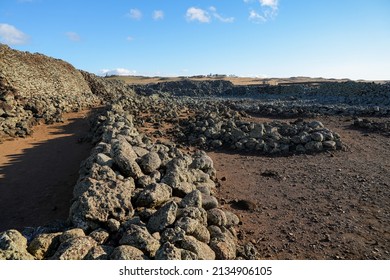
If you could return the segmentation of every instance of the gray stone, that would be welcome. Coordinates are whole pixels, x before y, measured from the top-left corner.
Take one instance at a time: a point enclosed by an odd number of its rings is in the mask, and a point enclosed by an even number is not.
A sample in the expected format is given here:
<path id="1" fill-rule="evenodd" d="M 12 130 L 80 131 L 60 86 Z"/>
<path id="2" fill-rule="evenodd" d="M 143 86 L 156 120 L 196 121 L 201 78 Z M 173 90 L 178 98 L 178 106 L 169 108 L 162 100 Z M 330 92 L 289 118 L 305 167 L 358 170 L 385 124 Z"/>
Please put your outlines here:
<path id="1" fill-rule="evenodd" d="M 148 186 L 141 192 L 136 201 L 136 206 L 139 207 L 144 207 L 142 206 L 151 207 L 156 207 L 161 205 L 166 202 L 171 198 L 172 194 L 172 188 L 164 183 L 159 183 L 161 184 L 152 184 Z"/>
<path id="2" fill-rule="evenodd" d="M 325 141 L 321 144 L 323 144 L 323 148 L 327 150 L 334 150 L 338 147 L 336 147 L 336 142 L 334 141 Z"/>
<path id="3" fill-rule="evenodd" d="M 182 217 L 187 217 L 198 220 L 201 224 L 206 225 L 207 225 L 207 212 L 203 208 L 191 207 L 186 207 L 188 208 L 184 208 L 178 209 L 177 217 L 179 218 Z"/>
<path id="4" fill-rule="evenodd" d="M 93 230 L 99 228 L 101 223 L 106 224 L 109 218 L 114 218 L 121 222 L 131 218 L 134 212 L 131 202 L 132 190 L 134 186 L 134 182 L 132 181 L 127 184 L 118 184 L 114 182 L 100 182 L 91 180 L 91 185 L 88 190 L 75 200 L 71 207 L 69 219 L 76 226 L 85 230 L 89 229 Z"/>
<path id="5" fill-rule="evenodd" d="M 147 260 L 148 258 L 142 251 L 132 246 L 126 245 L 123 245 L 116 247 L 111 254 L 109 259 L 114 260 Z"/>
<path id="6" fill-rule="evenodd" d="M 98 245 L 93 247 L 92 247 L 84 258 L 84 260 L 109 260 L 110 256 L 112 253 L 115 247 L 102 245 Z"/>
<path id="7" fill-rule="evenodd" d="M 16 230 L 11 229 L 0 233 L 0 259 L 11 260 L 33 260 L 34 258 L 27 250 L 27 240 L 21 233 Z"/>
<path id="8" fill-rule="evenodd" d="M 207 211 L 207 220 L 209 225 L 225 226 L 227 224 L 227 220 L 225 212 L 224 213 L 221 209 L 215 208 Z"/>
<path id="9" fill-rule="evenodd" d="M 100 154 L 97 154 L 96 159 L 97 164 L 101 165 L 102 166 L 107 166 L 112 167 L 113 163 L 114 163 L 113 159 L 106 155 L 102 153 L 98 153 Z"/>
<path id="10" fill-rule="evenodd" d="M 67 240 L 61 244 L 54 255 L 51 259 L 60 260 L 82 260 L 87 254 L 91 248 L 97 245 L 96 241 L 92 238 L 88 236 L 78 236 L 80 237 L 75 237 Z"/>
<path id="11" fill-rule="evenodd" d="M 190 193 L 196 188 L 192 183 L 186 182 L 181 182 L 172 187 L 172 193 L 174 196 L 181 197 L 181 198 Z"/>
<path id="12" fill-rule="evenodd" d="M 164 205 L 155 213 L 151 216 L 147 224 L 147 226 L 148 230 L 152 233 L 156 232 L 160 232 L 166 228 L 168 226 L 174 223 L 176 219 L 176 216 L 178 208 L 177 204 L 174 202 L 169 202 Z"/>
<path id="13" fill-rule="evenodd" d="M 312 141 L 305 144 L 305 149 L 310 152 L 315 152 L 322 151 L 323 147 L 323 146 L 322 142 Z"/>
<path id="14" fill-rule="evenodd" d="M 158 250 L 156 253 L 155 260 L 181 260 L 182 251 L 183 250 L 176 247 L 172 244 L 168 242 L 165 242 Z"/>
<path id="15" fill-rule="evenodd" d="M 182 208 L 190 207 L 194 207 L 201 208 L 202 206 L 202 195 L 200 191 L 199 190 L 195 190 L 185 196 L 182 200 L 179 206 Z"/>
<path id="16" fill-rule="evenodd" d="M 138 179 L 144 175 L 139 165 L 136 163 L 137 155 L 132 148 L 132 146 L 126 141 L 124 137 L 118 138 L 118 140 L 112 143 L 112 157 L 120 171 L 124 176 L 129 177 L 133 177 L 134 179 Z"/>
<path id="17" fill-rule="evenodd" d="M 217 208 L 218 206 L 218 201 L 214 196 L 206 195 L 202 193 L 202 207 L 206 210 L 212 209 L 213 208 Z"/>
<path id="18" fill-rule="evenodd" d="M 225 214 L 226 218 L 226 225 L 227 227 L 234 226 L 238 225 L 240 222 L 239 217 L 233 213 L 227 210 L 223 210 Z"/>
<path id="19" fill-rule="evenodd" d="M 109 234 L 106 230 L 99 228 L 90 233 L 89 236 L 92 238 L 100 245 L 104 244 L 108 239 L 109 238 Z"/>
<path id="20" fill-rule="evenodd" d="M 112 232 L 116 232 L 119 231 L 121 224 L 118 220 L 112 218 L 107 220 L 107 225 L 108 229 Z"/>
<path id="21" fill-rule="evenodd" d="M 30 243 L 27 250 L 30 253 L 36 258 L 34 259 L 41 260 L 50 257 L 55 253 L 57 249 L 60 244 L 60 239 L 61 233 L 49 233 L 47 234 L 41 234 L 34 238 Z"/>
<path id="22" fill-rule="evenodd" d="M 62 233 L 60 237 L 60 242 L 63 243 L 70 239 L 77 237 L 81 237 L 85 236 L 83 229 L 79 228 L 75 228 L 68 230 Z"/>
<path id="23" fill-rule="evenodd" d="M 181 243 L 181 248 L 192 252 L 196 254 L 199 260 L 215 260 L 216 255 L 215 254 L 213 250 L 206 244 L 196 239 L 195 237 L 191 236 L 185 236 Z"/>
<path id="24" fill-rule="evenodd" d="M 144 172 L 145 174 L 149 174 L 159 168 L 161 164 L 161 160 L 157 152 L 150 152 L 149 153 L 141 157 L 139 161 L 139 164 L 141 168 Z"/>
<path id="25" fill-rule="evenodd" d="M 160 246 L 159 241 L 152 236 L 145 227 L 140 226 L 132 224 L 122 237 L 119 242 L 120 245 L 130 245 L 135 247 L 141 250 L 149 256 L 154 257 L 156 253 Z"/>
<path id="26" fill-rule="evenodd" d="M 322 133 L 319 132 L 315 132 L 311 134 L 311 137 L 314 141 L 321 142 L 324 140 L 324 137 Z"/>
<path id="27" fill-rule="evenodd" d="M 182 228 L 178 227 L 174 227 L 172 228 L 166 228 L 161 234 L 160 242 L 163 243 L 170 242 L 168 243 L 176 244 L 183 240 L 185 235 L 185 231 Z"/>

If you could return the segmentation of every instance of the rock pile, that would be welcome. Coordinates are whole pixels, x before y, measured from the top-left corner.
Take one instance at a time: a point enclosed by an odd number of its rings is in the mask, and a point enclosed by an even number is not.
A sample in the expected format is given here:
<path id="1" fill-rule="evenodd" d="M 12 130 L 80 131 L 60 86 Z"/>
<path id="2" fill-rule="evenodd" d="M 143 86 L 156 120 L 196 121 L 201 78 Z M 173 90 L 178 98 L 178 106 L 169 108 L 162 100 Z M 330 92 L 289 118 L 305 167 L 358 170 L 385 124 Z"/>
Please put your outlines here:
<path id="1" fill-rule="evenodd" d="M 331 150 L 342 149 L 343 145 L 338 134 L 327 129 L 321 122 L 317 121 L 305 122 L 301 118 L 291 123 L 275 121 L 270 123 L 256 123 L 237 118 L 228 113 L 223 115 L 212 112 L 202 115 L 198 115 L 181 122 L 184 128 L 181 135 L 183 139 L 192 145 L 198 146 L 208 150 L 223 147 L 234 150 L 243 151 L 254 151 L 263 154 L 278 154 L 287 155 L 293 153 L 313 153 Z"/>
<path id="2" fill-rule="evenodd" d="M 0 45 L 0 138 L 23 136 L 30 134 L 32 125 L 42 120 L 48 123 L 57 122 L 62 120 L 62 113 L 74 111 L 95 106 L 101 102 L 99 98 L 92 93 L 87 83 L 79 71 L 66 62 L 39 54 L 34 54 L 14 50 L 5 45 Z"/>
<path id="3" fill-rule="evenodd" d="M 353 123 L 353 127 L 361 129 L 370 131 L 374 131 L 382 133 L 383 135 L 390 136 L 390 122 L 388 121 L 375 121 L 364 118 L 356 118 Z"/>
<path id="4" fill-rule="evenodd" d="M 230 98 L 226 102 L 230 103 L 233 109 L 246 111 L 252 113 L 275 116 L 294 117 L 310 117 L 322 115 L 376 116 L 386 116 L 390 115 L 390 83 L 384 84 L 357 82 L 330 82 L 315 84 L 310 83 L 306 84 L 294 84 L 271 86 L 273 85 L 247 86 L 237 86 L 228 81 L 219 80 L 213 81 L 202 81 L 180 80 L 182 81 L 164 82 L 133 87 L 137 93 L 147 95 L 166 93 L 176 96 L 187 96 L 199 98 L 212 97 Z"/>
<path id="5" fill-rule="evenodd" d="M 29 242 L 15 230 L 9 230 L 0 235 L 0 258 L 11 259 L 19 258 L 52 259 L 232 259 L 248 256 L 236 254 L 245 250 L 238 250 L 237 237 L 234 228 L 239 222 L 238 217 L 230 212 L 219 208 L 218 200 L 212 195 L 216 191 L 215 172 L 211 158 L 201 151 L 190 154 L 183 153 L 173 145 L 155 144 L 146 136 L 138 132 L 133 123 L 133 116 L 124 111 L 120 105 L 114 105 L 107 113 L 96 118 L 93 141 L 97 143 L 89 158 L 84 161 L 80 170 L 80 177 L 74 189 L 74 197 L 69 216 L 70 229 L 59 232 L 42 233 L 32 237 Z"/>

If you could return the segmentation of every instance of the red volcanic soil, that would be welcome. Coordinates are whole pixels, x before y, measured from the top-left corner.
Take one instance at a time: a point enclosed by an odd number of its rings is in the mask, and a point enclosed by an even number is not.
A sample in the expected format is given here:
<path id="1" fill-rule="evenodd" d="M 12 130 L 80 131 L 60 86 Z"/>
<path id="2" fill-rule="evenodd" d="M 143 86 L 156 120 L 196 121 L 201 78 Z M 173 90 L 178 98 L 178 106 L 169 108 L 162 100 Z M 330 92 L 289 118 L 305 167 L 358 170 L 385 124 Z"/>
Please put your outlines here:
<path id="1" fill-rule="evenodd" d="M 65 220 L 68 215 L 73 189 L 78 177 L 79 166 L 82 160 L 88 157 L 92 146 L 79 140 L 88 133 L 89 126 L 87 117 L 88 111 L 64 114 L 65 122 L 51 125 L 42 124 L 34 128 L 34 134 L 30 137 L 17 139 L 0 144 L 0 231 L 12 228 L 21 230 L 25 227 L 36 226 L 41 226 L 56 219 Z"/>

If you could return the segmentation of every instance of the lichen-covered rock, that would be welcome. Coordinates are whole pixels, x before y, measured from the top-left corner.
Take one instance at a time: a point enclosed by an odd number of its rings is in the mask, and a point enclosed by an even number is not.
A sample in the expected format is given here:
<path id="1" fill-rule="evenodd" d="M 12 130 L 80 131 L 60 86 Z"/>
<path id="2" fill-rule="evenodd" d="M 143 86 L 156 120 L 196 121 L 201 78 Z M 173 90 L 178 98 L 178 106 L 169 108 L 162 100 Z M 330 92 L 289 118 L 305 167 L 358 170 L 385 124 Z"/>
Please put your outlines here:
<path id="1" fill-rule="evenodd" d="M 174 202 L 169 202 L 164 205 L 155 213 L 151 216 L 147 224 L 147 226 L 148 230 L 152 233 L 156 232 L 160 232 L 166 228 L 168 226 L 174 223 L 176 219 L 176 216 L 178 207 L 176 203 Z"/>
<path id="2" fill-rule="evenodd" d="M 216 208 L 215 208 L 207 211 L 207 220 L 209 225 L 225 226 L 227 224 L 227 220 L 225 212 L 220 209 Z"/>
<path id="3" fill-rule="evenodd" d="M 199 190 L 195 190 L 185 196 L 181 201 L 179 205 L 181 208 L 192 207 L 201 208 L 202 206 L 202 196 L 200 191 Z"/>
<path id="4" fill-rule="evenodd" d="M 181 243 L 181 248 L 192 252 L 196 254 L 199 260 L 215 260 L 216 255 L 214 251 L 206 244 L 196 239 L 195 237 L 191 236 L 185 236 Z"/>
<path id="5" fill-rule="evenodd" d="M 21 233 L 16 230 L 11 229 L 0 233 L 0 259 L 9 260 L 33 260 L 34 258 L 27 250 L 27 240 Z"/>
<path id="6" fill-rule="evenodd" d="M 139 163 L 139 164 L 141 168 L 144 172 L 145 174 L 149 174 L 159 168 L 161 164 L 161 160 L 157 152 L 148 152 L 150 153 L 146 154 L 140 158 Z"/>
<path id="7" fill-rule="evenodd" d="M 142 206 L 154 207 L 159 206 L 166 202 L 171 198 L 172 194 L 172 188 L 164 183 L 160 183 L 156 184 L 156 183 L 148 186 L 141 192 L 137 199 L 136 204 L 137 207 L 144 207 Z"/>
<path id="8" fill-rule="evenodd" d="M 160 247 L 156 253 L 155 259 L 158 260 L 181 260 L 182 249 L 180 249 L 176 247 L 172 244 L 168 242 L 166 242 Z"/>
<path id="9" fill-rule="evenodd" d="M 85 230 L 92 229 L 96 229 L 100 227 L 99 224 L 105 224 L 112 217 L 119 221 L 124 221 L 132 217 L 134 211 L 131 203 L 132 191 L 134 184 L 133 180 L 131 187 L 121 184 L 117 184 L 114 182 L 103 182 L 91 180 L 91 186 L 79 197 L 75 201 L 72 205 L 70 211 L 70 219 L 74 225 Z"/>
<path id="10" fill-rule="evenodd" d="M 104 244 L 108 239 L 110 235 L 106 230 L 99 228 L 90 233 L 89 236 L 92 238 L 100 245 Z"/>
<path id="11" fill-rule="evenodd" d="M 93 247 L 92 247 L 84 258 L 84 260 L 108 260 L 114 249 L 115 248 L 111 246 L 101 245 L 97 245 Z"/>
<path id="12" fill-rule="evenodd" d="M 124 137 L 118 137 L 118 140 L 115 140 L 112 144 L 112 157 L 119 170 L 124 176 L 129 177 L 133 177 L 134 179 L 138 179 L 144 175 L 141 169 L 136 160 L 138 156 L 134 151 L 131 145 L 126 140 Z"/>
<path id="13" fill-rule="evenodd" d="M 218 206 L 218 201 L 214 196 L 206 195 L 202 193 L 202 207 L 206 210 L 208 210 L 219 207 Z"/>
<path id="14" fill-rule="evenodd" d="M 81 237 L 85 236 L 83 229 L 79 228 L 75 228 L 67 230 L 61 234 L 60 238 L 60 242 L 63 243 L 70 239 L 77 237 Z"/>
<path id="15" fill-rule="evenodd" d="M 126 245 L 123 245 L 116 247 L 111 254 L 109 259 L 114 260 L 147 260 L 148 258 L 142 251 L 132 246 Z"/>
<path id="16" fill-rule="evenodd" d="M 228 229 L 224 227 L 210 226 L 209 231 L 211 235 L 211 240 L 209 245 L 213 250 L 216 254 L 216 258 L 222 260 L 232 260 L 236 258 L 237 246 L 237 239 Z"/>
<path id="17" fill-rule="evenodd" d="M 92 238 L 88 236 L 78 236 L 80 237 L 75 237 L 67 240 L 61 244 L 54 255 L 51 259 L 60 260 L 82 260 L 88 253 L 91 248 L 97 245 L 97 242 Z"/>
<path id="18" fill-rule="evenodd" d="M 230 211 L 227 210 L 223 210 L 224 214 L 225 212 L 226 220 L 226 226 L 229 227 L 235 226 L 239 224 L 240 222 L 239 217 Z"/>
<path id="19" fill-rule="evenodd" d="M 30 243 L 27 250 L 38 260 L 39 260 L 51 257 L 56 251 L 58 247 L 60 244 L 60 239 L 61 233 L 49 233 L 47 234 L 41 234 L 34 238 Z"/>
<path id="20" fill-rule="evenodd" d="M 123 235 L 119 242 L 120 245 L 128 245 L 133 246 L 141 250 L 149 256 L 154 257 L 156 253 L 160 246 L 159 241 L 152 236 L 148 231 L 146 227 L 139 226 L 132 223 L 129 228 Z"/>

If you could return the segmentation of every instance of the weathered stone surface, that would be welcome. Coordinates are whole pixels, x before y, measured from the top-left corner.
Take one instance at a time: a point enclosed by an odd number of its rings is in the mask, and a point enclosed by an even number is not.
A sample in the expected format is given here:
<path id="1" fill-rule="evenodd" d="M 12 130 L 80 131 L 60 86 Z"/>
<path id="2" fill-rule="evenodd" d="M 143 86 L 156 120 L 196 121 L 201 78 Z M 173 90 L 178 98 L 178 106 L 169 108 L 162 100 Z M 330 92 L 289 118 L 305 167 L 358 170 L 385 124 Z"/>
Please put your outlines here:
<path id="1" fill-rule="evenodd" d="M 147 227 L 151 233 L 164 230 L 166 227 L 174 223 L 175 221 L 178 207 L 176 203 L 174 202 L 168 202 L 159 209 L 156 213 L 151 216 L 147 224 Z"/>
<path id="2" fill-rule="evenodd" d="M 101 165 L 102 166 L 107 166 L 112 167 L 112 166 L 114 162 L 112 158 L 102 153 L 98 153 L 100 154 L 97 154 L 96 159 L 97 164 Z"/>
<path id="3" fill-rule="evenodd" d="M 158 260 L 181 260 L 181 258 L 182 250 L 176 247 L 172 244 L 168 242 L 166 242 L 160 247 L 156 253 L 155 259 Z"/>
<path id="4" fill-rule="evenodd" d="M 185 236 L 183 241 L 181 242 L 181 246 L 182 248 L 190 251 L 196 254 L 199 260 L 215 260 L 216 255 L 215 254 L 213 250 L 206 244 L 198 240 L 194 237 L 190 236 Z"/>
<path id="5" fill-rule="evenodd" d="M 34 238 L 30 243 L 27 250 L 30 253 L 36 258 L 34 259 L 40 260 L 51 257 L 55 253 L 57 249 L 60 244 L 60 239 L 61 233 L 49 233 L 47 234 L 41 234 Z"/>
<path id="6" fill-rule="evenodd" d="M 229 227 L 238 225 L 240 222 L 239 217 L 230 211 L 227 210 L 223 210 L 224 214 L 225 212 L 226 220 L 226 226 Z"/>
<path id="7" fill-rule="evenodd" d="M 202 194 L 202 207 L 206 210 L 208 210 L 219 207 L 218 206 L 218 200 L 213 196 Z"/>
<path id="8" fill-rule="evenodd" d="M 148 258 L 142 251 L 132 246 L 126 245 L 123 245 L 116 247 L 111 254 L 110 257 L 111 260 L 147 260 Z"/>
<path id="9" fill-rule="evenodd" d="M 144 175 L 140 167 L 136 162 L 137 156 L 132 147 L 126 140 L 124 137 L 120 137 L 120 138 L 112 143 L 112 158 L 122 174 L 127 177 L 133 177 L 134 179 L 138 179 Z"/>
<path id="10" fill-rule="evenodd" d="M 0 259 L 11 260 L 33 260 L 34 258 L 27 250 L 27 240 L 21 233 L 16 230 L 8 230 L 0 233 Z"/>
<path id="11" fill-rule="evenodd" d="M 181 201 L 179 205 L 182 208 L 192 207 L 201 208 L 202 206 L 202 195 L 200 191 L 199 190 L 195 190 L 185 196 Z"/>
<path id="12" fill-rule="evenodd" d="M 150 152 L 149 153 L 141 157 L 139 161 L 139 164 L 141 168 L 144 172 L 145 174 L 149 174 L 159 168 L 161 164 L 161 160 L 157 152 Z"/>
<path id="13" fill-rule="evenodd" d="M 141 250 L 149 256 L 154 257 L 156 253 L 160 246 L 159 241 L 152 236 L 148 231 L 146 227 L 139 226 L 134 224 L 132 224 L 122 237 L 118 244 L 123 245 L 130 245 L 135 247 Z"/>
<path id="14" fill-rule="evenodd" d="M 237 239 L 228 229 L 224 227 L 210 226 L 209 229 L 211 236 L 211 240 L 209 245 L 213 250 L 216 254 L 216 258 L 222 260 L 232 260 L 236 258 L 237 245 Z"/>
<path id="15" fill-rule="evenodd" d="M 140 194 L 136 202 L 136 206 L 139 207 L 146 206 L 150 207 L 154 207 L 159 206 L 168 201 L 172 195 L 172 188 L 169 186 L 163 183 L 158 183 L 160 184 L 152 184 L 146 187 L 145 188 Z"/>
<path id="16" fill-rule="evenodd" d="M 224 213 L 221 209 L 215 208 L 207 211 L 207 220 L 209 225 L 225 226 L 227 224 L 227 220 L 225 212 Z"/>
<path id="17" fill-rule="evenodd" d="M 106 230 L 99 228 L 90 233 L 89 236 L 92 238 L 100 245 L 104 244 L 108 239 L 110 235 Z"/>
<path id="18" fill-rule="evenodd" d="M 79 228 L 75 228 L 66 231 L 61 234 L 60 238 L 60 242 L 63 243 L 67 241 L 69 239 L 76 237 L 81 237 L 85 236 L 83 229 Z"/>
<path id="19" fill-rule="evenodd" d="M 91 248 L 97 245 L 96 241 L 92 238 L 88 236 L 78 236 L 80 237 L 75 237 L 67 240 L 61 244 L 54 255 L 51 259 L 64 260 L 82 260 L 87 254 Z"/>
<path id="20" fill-rule="evenodd" d="M 97 245 L 93 247 L 92 247 L 84 258 L 84 260 L 108 260 L 114 249 L 115 248 L 111 246 L 101 245 Z"/>
<path id="21" fill-rule="evenodd" d="M 106 223 L 112 217 L 119 221 L 124 221 L 127 219 L 131 218 L 134 212 L 131 202 L 132 189 L 134 185 L 133 181 L 131 187 L 121 184 L 116 184 L 113 182 L 100 182 L 91 180 L 91 186 L 79 197 L 75 201 L 72 205 L 70 211 L 70 219 L 74 225 L 85 230 L 98 228 L 101 223 Z"/>

